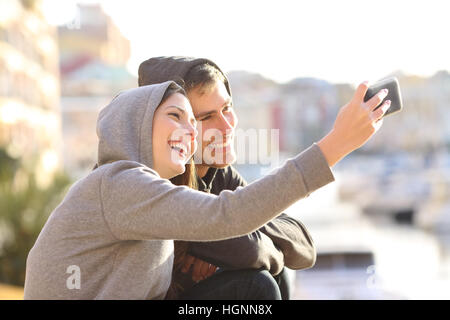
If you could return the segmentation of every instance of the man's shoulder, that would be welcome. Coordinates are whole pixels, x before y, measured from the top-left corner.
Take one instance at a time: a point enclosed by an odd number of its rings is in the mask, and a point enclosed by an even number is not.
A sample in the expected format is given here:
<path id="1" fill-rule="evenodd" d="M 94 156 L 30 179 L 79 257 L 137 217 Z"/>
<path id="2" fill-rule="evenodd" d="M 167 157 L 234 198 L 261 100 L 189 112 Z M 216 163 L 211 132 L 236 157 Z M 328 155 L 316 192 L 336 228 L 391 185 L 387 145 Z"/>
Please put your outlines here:
<path id="1" fill-rule="evenodd" d="M 224 168 L 218 169 L 215 177 L 212 184 L 213 193 L 219 193 L 223 190 L 235 190 L 237 187 L 246 185 L 247 184 L 245 180 L 239 173 L 236 168 L 231 165 Z"/>
<path id="2" fill-rule="evenodd" d="M 229 179 L 235 177 L 240 176 L 240 175 L 236 168 L 235 169 L 232 165 L 226 166 L 228 167 L 218 169 L 216 174 L 216 178 L 219 176 L 224 178 L 225 179 Z"/>

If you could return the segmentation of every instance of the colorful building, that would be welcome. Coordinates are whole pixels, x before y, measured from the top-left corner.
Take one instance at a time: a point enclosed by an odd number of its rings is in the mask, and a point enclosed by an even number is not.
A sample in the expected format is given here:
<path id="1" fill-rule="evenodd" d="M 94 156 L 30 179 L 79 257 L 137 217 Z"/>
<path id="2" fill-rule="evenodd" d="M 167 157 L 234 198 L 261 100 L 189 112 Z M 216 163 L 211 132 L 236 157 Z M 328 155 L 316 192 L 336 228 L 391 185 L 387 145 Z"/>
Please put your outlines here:
<path id="1" fill-rule="evenodd" d="M 53 172 L 60 167 L 61 151 L 61 126 L 59 103 L 60 91 L 58 61 L 57 31 L 55 27 L 48 24 L 44 18 L 41 7 L 40 1 L 24 1 L 10 0 L 0 8 L 0 146 L 6 147 L 10 156 L 19 157 L 25 160 L 25 165 L 37 166 L 33 168 L 37 174 L 38 182 L 44 185 L 49 182 Z"/>
<path id="2" fill-rule="evenodd" d="M 58 38 L 60 54 L 61 92 L 61 102 L 64 149 L 64 166 L 66 170 L 72 177 L 77 178 L 81 177 L 91 170 L 97 160 L 98 139 L 96 133 L 96 122 L 99 110 L 107 105 L 120 91 L 137 86 L 137 79 L 128 72 L 126 67 L 130 54 L 130 42 L 121 32 L 110 16 L 105 13 L 100 5 L 96 4 L 90 5 L 78 5 L 78 13 L 74 23 L 70 25 L 66 25 L 58 27 Z"/>

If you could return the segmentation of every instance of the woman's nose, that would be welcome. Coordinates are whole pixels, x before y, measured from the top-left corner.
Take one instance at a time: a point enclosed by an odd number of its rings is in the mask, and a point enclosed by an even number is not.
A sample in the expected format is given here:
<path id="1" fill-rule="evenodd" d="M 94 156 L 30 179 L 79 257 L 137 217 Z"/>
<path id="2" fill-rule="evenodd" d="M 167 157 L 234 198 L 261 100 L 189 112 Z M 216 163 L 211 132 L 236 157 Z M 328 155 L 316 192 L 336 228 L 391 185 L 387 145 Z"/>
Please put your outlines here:
<path id="1" fill-rule="evenodd" d="M 195 126 L 191 124 L 189 124 L 188 127 L 188 135 L 190 135 L 191 142 L 192 141 L 196 139 L 194 138 L 196 138 L 198 134 L 198 130 L 197 130 L 196 126 Z"/>

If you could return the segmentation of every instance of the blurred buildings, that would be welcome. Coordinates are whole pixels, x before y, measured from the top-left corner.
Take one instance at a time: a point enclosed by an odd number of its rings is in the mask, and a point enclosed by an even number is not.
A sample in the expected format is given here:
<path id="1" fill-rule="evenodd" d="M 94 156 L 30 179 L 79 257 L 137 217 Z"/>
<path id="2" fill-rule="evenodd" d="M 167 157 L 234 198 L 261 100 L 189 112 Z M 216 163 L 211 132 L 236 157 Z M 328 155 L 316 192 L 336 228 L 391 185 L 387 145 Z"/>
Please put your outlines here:
<path id="1" fill-rule="evenodd" d="M 450 74 L 446 71 L 440 71 L 428 78 L 415 76 L 397 72 L 386 76 L 396 76 L 400 84 L 404 108 L 402 112 L 385 118 L 383 126 L 367 143 L 337 164 L 333 170 L 344 176 L 338 188 L 341 200 L 350 202 L 362 209 L 366 214 L 378 220 L 410 224 L 444 235 L 448 234 L 450 227 L 450 131 Z M 307 78 L 299 78 L 283 84 L 279 84 L 254 74 L 241 71 L 229 73 L 235 108 L 239 121 L 238 127 L 245 131 L 252 128 L 265 129 L 279 128 L 279 150 L 269 147 L 269 152 L 279 152 L 280 163 L 287 157 L 295 155 L 323 137 L 332 127 L 340 108 L 352 98 L 355 88 L 347 84 L 331 84 L 323 80 Z M 258 166 L 245 164 L 236 166 L 248 181 L 252 181 L 260 177 L 262 172 Z"/>
<path id="2" fill-rule="evenodd" d="M 245 130 L 252 128 L 263 129 L 280 129 L 279 152 L 291 155 L 308 146 L 309 142 L 320 138 L 324 134 L 326 129 L 331 127 L 338 104 L 340 87 L 336 87 L 322 80 L 307 78 L 301 78 L 295 79 L 285 84 L 279 84 L 255 74 L 240 71 L 229 73 L 229 77 L 233 92 L 233 98 L 239 120 L 239 127 Z M 271 150 L 275 153 L 279 150 Z"/>
<path id="3" fill-rule="evenodd" d="M 77 178 L 84 174 L 93 167 L 97 159 L 97 150 L 98 142 L 96 134 L 96 122 L 99 110 L 107 105 L 117 93 L 123 90 L 137 86 L 137 79 L 128 73 L 126 66 L 130 53 L 130 42 L 125 38 L 109 16 L 104 13 L 100 5 L 78 5 L 78 16 L 72 24 L 59 27 L 58 34 L 60 57 L 61 87 L 61 102 L 63 126 L 64 150 L 64 161 L 65 167 L 69 174 Z"/>
<path id="4" fill-rule="evenodd" d="M 385 119 L 382 129 L 365 145 L 347 157 L 333 168 L 337 181 L 289 207 L 286 212 L 304 222 L 312 234 L 319 254 L 316 267 L 297 273 L 295 298 L 308 299 L 395 299 L 433 297 L 448 298 L 448 286 L 450 279 L 450 118 L 450 73 L 441 71 L 428 78 L 409 75 L 398 72 L 391 74 L 399 78 L 403 99 L 404 111 Z M 239 119 L 238 127 L 244 130 L 279 128 L 279 143 L 280 161 L 296 154 L 324 136 L 332 127 L 340 108 L 352 98 L 355 88 L 348 84 L 331 84 L 320 79 L 298 78 L 282 85 L 255 74 L 234 71 L 229 74 L 235 109 Z M 238 170 L 249 181 L 259 178 L 262 173 L 256 165 L 238 165 Z M 269 152 L 279 152 L 274 148 Z"/>
<path id="5" fill-rule="evenodd" d="M 234 103 L 239 119 L 239 127 L 244 129 L 253 128 L 280 128 L 280 151 L 293 155 L 323 137 L 332 127 L 340 108 L 352 99 L 355 88 L 347 84 L 332 84 L 320 79 L 306 78 L 299 78 L 283 84 L 279 84 L 255 74 L 240 71 L 230 73 L 229 77 L 233 92 Z M 448 110 L 450 103 L 450 74 L 446 71 L 440 71 L 431 77 L 427 78 L 408 75 L 398 72 L 386 76 L 396 76 L 399 80 L 403 97 L 404 111 L 393 116 L 385 119 L 382 129 L 358 152 L 363 153 L 388 153 L 405 152 L 420 153 L 435 152 L 450 148 L 450 114 Z"/>
<path id="6" fill-rule="evenodd" d="M 30 159 L 38 155 L 38 166 L 35 170 L 44 184 L 49 172 L 53 172 L 63 164 L 68 173 L 75 178 L 83 174 L 96 163 L 97 149 L 96 122 L 98 111 L 109 103 L 114 96 L 122 90 L 136 86 L 138 80 L 127 72 L 126 66 L 130 53 L 129 41 L 123 36 L 110 17 L 103 12 L 100 5 L 80 5 L 77 16 L 73 23 L 55 28 L 46 22 L 43 15 L 41 1 L 22 0 L 9 0 L 1 3 L 0 14 L 0 145 L 8 147 L 9 154 Z"/>
<path id="7" fill-rule="evenodd" d="M 60 149 L 61 145 L 60 124 L 58 56 L 57 35 L 56 29 L 48 24 L 44 19 L 39 1 L 23 1 L 11 0 L 3 3 L 0 9 L 0 146 L 6 146 L 11 156 L 24 158 L 29 166 L 35 166 L 38 182 L 46 185 L 51 175 L 60 165 Z"/>

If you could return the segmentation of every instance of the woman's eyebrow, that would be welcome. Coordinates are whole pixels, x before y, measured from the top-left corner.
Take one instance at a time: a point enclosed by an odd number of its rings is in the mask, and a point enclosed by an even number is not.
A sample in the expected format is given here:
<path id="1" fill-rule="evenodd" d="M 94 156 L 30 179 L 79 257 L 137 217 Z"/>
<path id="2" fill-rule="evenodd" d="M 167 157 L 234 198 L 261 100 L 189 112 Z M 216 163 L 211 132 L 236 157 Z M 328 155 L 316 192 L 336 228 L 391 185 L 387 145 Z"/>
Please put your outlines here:
<path id="1" fill-rule="evenodd" d="M 178 106 L 174 105 L 171 105 L 166 108 L 175 108 L 177 109 L 184 114 L 186 114 L 186 111 L 182 108 Z M 195 118 L 191 118 L 194 120 L 192 121 L 195 126 L 197 122 Z"/>
<path id="2" fill-rule="evenodd" d="M 175 108 L 182 112 L 182 113 L 186 113 L 186 111 L 182 108 L 178 106 L 174 105 L 171 105 L 166 108 Z"/>

